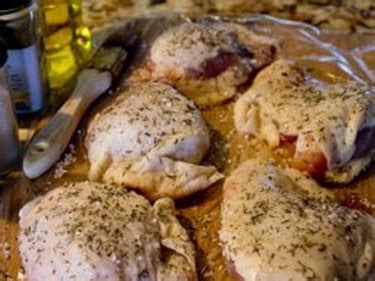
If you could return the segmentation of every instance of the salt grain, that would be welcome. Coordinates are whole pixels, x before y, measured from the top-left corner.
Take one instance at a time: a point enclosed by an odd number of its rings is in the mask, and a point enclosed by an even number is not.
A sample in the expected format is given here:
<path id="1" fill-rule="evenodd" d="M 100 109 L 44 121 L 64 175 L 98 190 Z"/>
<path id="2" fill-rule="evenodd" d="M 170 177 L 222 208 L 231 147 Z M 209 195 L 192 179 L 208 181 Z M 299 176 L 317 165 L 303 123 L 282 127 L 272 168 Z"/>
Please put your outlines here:
<path id="1" fill-rule="evenodd" d="M 23 269 L 21 268 L 18 273 L 17 277 L 17 281 L 24 281 L 28 280 L 26 278 L 26 276 Z"/>
<path id="2" fill-rule="evenodd" d="M 1 246 L 1 249 L 5 259 L 8 260 L 9 260 L 10 256 L 11 248 L 8 242 L 4 242 Z"/>
<path id="3" fill-rule="evenodd" d="M 68 172 L 66 168 L 77 161 L 75 154 L 76 153 L 75 148 L 73 144 L 70 144 L 69 147 L 69 152 L 66 153 L 61 161 L 56 164 L 56 167 L 54 171 L 54 178 L 57 179 L 61 178 L 62 177 Z"/>

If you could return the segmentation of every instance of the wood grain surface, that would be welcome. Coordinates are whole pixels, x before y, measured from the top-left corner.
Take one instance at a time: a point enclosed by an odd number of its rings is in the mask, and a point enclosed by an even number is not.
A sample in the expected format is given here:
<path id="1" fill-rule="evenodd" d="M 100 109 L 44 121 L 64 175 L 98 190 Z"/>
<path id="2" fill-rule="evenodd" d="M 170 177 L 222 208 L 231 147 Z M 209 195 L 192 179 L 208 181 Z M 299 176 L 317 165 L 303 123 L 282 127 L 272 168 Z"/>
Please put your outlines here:
<path id="1" fill-rule="evenodd" d="M 95 113 L 96 109 L 111 101 L 113 97 L 109 95 L 92 106 L 72 140 L 72 144 L 58 165 L 45 175 L 34 181 L 27 180 L 18 170 L 1 182 L 0 201 L 0 280 L 22 280 L 20 272 L 21 265 L 17 247 L 18 219 L 18 210 L 29 200 L 50 190 L 63 183 L 82 180 L 86 180 L 88 165 L 83 144 L 85 128 L 90 117 Z M 205 191 L 177 203 L 179 218 L 184 226 L 188 229 L 197 251 L 197 266 L 201 280 L 230 280 L 222 256 L 217 232 L 220 226 L 220 210 L 222 181 L 216 184 Z M 216 165 L 226 176 L 242 162 L 251 157 L 260 156 L 283 165 L 284 161 L 284 151 L 280 149 L 271 151 L 264 143 L 240 134 L 234 130 L 232 114 L 234 99 L 222 105 L 203 109 L 203 115 L 211 129 L 212 141 L 211 151 L 204 161 Z M 327 63 L 304 59 L 311 55 L 332 56 L 330 52 L 314 44 L 296 32 L 295 28 L 267 23 L 256 24 L 252 23 L 248 26 L 260 33 L 276 37 L 280 42 L 280 56 L 292 59 L 310 70 L 313 75 L 325 81 L 333 82 L 351 76 L 341 71 L 333 62 Z M 354 193 L 361 199 L 375 205 L 375 170 L 373 165 L 349 185 L 332 185 L 324 187 L 332 190 L 337 196 L 339 201 Z M 323 40 L 329 40 L 346 55 L 350 56 L 351 52 L 357 48 L 367 45 L 373 38 L 358 35 L 332 36 L 323 33 L 319 38 Z M 375 69 L 375 52 L 367 52 L 361 53 L 361 57 L 371 71 Z M 142 65 L 135 67 L 126 80 L 125 84 L 137 79 L 142 71 Z M 369 78 L 358 69 L 358 65 L 353 61 L 353 70 L 360 78 L 369 82 Z M 67 173 L 60 177 L 65 168 Z"/>

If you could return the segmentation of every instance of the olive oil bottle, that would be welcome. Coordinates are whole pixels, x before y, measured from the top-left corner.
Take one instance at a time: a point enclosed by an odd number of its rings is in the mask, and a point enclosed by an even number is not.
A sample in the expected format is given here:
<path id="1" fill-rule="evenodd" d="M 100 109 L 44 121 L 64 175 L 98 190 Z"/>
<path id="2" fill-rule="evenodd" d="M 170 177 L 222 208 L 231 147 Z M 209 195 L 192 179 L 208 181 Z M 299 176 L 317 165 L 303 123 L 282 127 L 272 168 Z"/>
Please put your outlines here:
<path id="1" fill-rule="evenodd" d="M 50 92 L 50 102 L 53 106 L 59 104 L 65 99 L 71 88 L 79 68 L 88 58 L 91 50 L 91 35 L 89 29 L 83 24 L 82 17 L 82 0 L 39 0 L 43 21 L 43 37 L 44 41 L 48 76 Z"/>

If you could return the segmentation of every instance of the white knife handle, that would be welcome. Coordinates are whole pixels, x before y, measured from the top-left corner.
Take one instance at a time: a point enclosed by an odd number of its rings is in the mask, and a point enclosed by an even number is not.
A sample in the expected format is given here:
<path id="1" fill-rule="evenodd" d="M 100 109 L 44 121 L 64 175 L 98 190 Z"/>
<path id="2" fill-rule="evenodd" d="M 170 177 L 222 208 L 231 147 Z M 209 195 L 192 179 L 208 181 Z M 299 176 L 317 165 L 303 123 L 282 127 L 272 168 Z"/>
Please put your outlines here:
<path id="1" fill-rule="evenodd" d="M 37 178 L 48 170 L 57 162 L 68 145 L 84 113 L 94 100 L 110 88 L 112 81 L 112 76 L 109 71 L 101 72 L 95 69 L 85 69 L 79 74 L 77 84 L 71 96 L 42 130 L 35 137 L 29 147 L 23 162 L 23 169 L 26 176 L 32 179 Z"/>

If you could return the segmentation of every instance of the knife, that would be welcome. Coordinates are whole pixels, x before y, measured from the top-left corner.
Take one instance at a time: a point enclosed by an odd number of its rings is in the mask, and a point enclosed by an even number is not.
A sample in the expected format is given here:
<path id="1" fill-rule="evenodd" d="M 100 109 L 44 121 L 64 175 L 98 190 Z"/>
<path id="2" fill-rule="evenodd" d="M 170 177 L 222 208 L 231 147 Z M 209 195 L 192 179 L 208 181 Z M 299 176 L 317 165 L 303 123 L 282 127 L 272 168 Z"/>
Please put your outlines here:
<path id="1" fill-rule="evenodd" d="M 107 92 L 114 84 L 122 73 L 127 55 L 125 48 L 114 46 L 111 44 L 104 43 L 94 56 L 89 66 L 80 72 L 78 76 L 77 83 L 70 97 L 65 103 L 50 120 L 47 124 L 34 138 L 28 148 L 23 161 L 23 171 L 27 178 L 34 179 L 40 176 L 50 169 L 60 158 L 68 145 L 82 117 L 87 109 L 98 97 Z"/>

